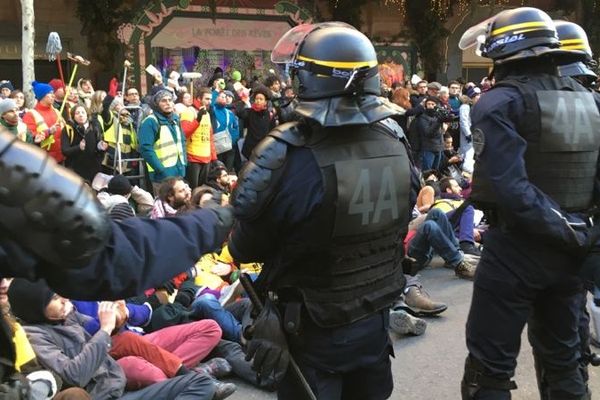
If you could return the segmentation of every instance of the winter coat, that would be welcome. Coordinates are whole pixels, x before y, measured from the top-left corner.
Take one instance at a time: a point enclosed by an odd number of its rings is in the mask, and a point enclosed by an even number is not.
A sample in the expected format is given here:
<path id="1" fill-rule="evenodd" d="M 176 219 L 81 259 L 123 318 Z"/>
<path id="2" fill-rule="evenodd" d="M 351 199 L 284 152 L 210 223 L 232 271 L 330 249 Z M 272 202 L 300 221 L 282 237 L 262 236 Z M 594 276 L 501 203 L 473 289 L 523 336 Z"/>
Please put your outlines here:
<path id="1" fill-rule="evenodd" d="M 24 328 L 41 364 L 59 375 L 67 385 L 83 388 L 90 394 L 93 399 L 119 399 L 125 390 L 126 378 L 123 371 L 116 361 L 108 355 L 111 343 L 110 335 L 101 330 L 92 336 L 87 333 L 83 327 L 90 319 L 86 316 L 73 311 L 62 324 L 47 324 L 25 325 Z"/>
<path id="2" fill-rule="evenodd" d="M 102 139 L 102 132 L 97 123 L 90 122 L 86 125 L 79 125 L 73 121 L 69 121 L 66 127 L 62 130 L 61 147 L 61 151 L 65 158 L 65 166 L 78 174 L 86 181 L 91 182 L 96 174 L 101 171 L 101 164 L 105 151 L 98 149 L 98 144 Z M 85 146 L 83 151 L 80 147 L 81 140 L 85 140 Z"/>
<path id="3" fill-rule="evenodd" d="M 416 128 L 421 140 L 421 151 L 436 152 L 440 152 L 444 150 L 444 145 L 442 131 L 442 122 L 437 116 L 429 111 L 426 111 L 417 117 L 413 123 L 416 123 Z"/>

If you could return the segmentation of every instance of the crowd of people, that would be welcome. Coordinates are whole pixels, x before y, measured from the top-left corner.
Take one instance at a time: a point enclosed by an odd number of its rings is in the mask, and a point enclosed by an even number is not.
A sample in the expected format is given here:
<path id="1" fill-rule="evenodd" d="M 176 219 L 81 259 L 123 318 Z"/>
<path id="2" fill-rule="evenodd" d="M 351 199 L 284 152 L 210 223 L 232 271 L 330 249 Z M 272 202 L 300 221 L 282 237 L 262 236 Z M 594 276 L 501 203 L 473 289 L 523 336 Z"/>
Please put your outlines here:
<path id="1" fill-rule="evenodd" d="M 91 80 L 81 79 L 76 90 L 66 89 L 60 80 L 33 83 L 36 104 L 30 109 L 25 107 L 23 93 L 4 80 L 0 104 L 0 123 L 22 140 L 44 148 L 54 160 L 79 174 L 97 193 L 97 197 L 112 219 L 139 218 L 167 218 L 214 204 L 227 205 L 236 183 L 236 176 L 259 142 L 276 126 L 294 119 L 294 89 L 274 74 L 248 88 L 238 72 L 226 77 L 217 69 L 208 87 L 177 93 L 158 80 L 143 98 L 136 87 L 127 87 L 124 93 L 111 95 L 101 90 L 93 91 Z M 115 302 L 81 302 L 64 298 L 52 292 L 45 284 L 5 279 L 2 290 L 5 310 L 10 310 L 15 327 L 23 326 L 36 359 L 66 385 L 79 387 L 94 397 L 143 398 L 153 391 L 177 391 L 184 387 L 206 398 L 224 398 L 236 389 L 233 385 L 216 381 L 231 372 L 258 386 L 273 390 L 273 378 L 258 380 L 244 356 L 242 321 L 248 308 L 248 299 L 240 297 L 239 272 L 260 273 L 260 264 L 236 264 L 224 246 L 222 253 L 206 255 L 189 271 L 139 297 Z M 404 243 L 408 257 L 403 265 L 409 279 L 403 297 L 398 299 L 391 314 L 391 330 L 401 335 L 423 333 L 427 323 L 418 317 L 437 315 L 448 307 L 430 299 L 415 274 L 430 262 L 434 253 L 440 254 L 460 278 L 473 279 L 483 230 L 472 206 L 463 204 L 462 191 L 468 191 L 473 156 L 468 127 L 469 108 L 482 92 L 473 84 L 449 83 L 450 90 L 436 82 L 419 81 L 414 88 L 397 86 L 389 94 L 390 100 L 406 111 L 399 122 L 409 132 L 417 165 L 427 168 L 425 185 L 421 191 L 410 232 Z M 109 335 L 113 346 L 107 346 Z"/>
<path id="2" fill-rule="evenodd" d="M 0 81 L 0 124 L 20 140 L 38 146 L 86 181 L 113 220 L 132 218 L 166 219 L 202 208 L 228 205 L 243 166 L 255 155 L 254 150 L 274 127 L 297 119 L 294 88 L 289 81 L 271 72 L 263 81 L 247 82 L 238 71 L 225 72 L 218 68 L 204 86 L 188 91 L 183 84 L 176 89 L 163 84 L 159 75 L 144 97 L 135 86 L 125 87 L 124 92 L 94 90 L 90 79 L 80 79 L 76 88 L 68 88 L 58 79 L 32 83 L 36 104 L 27 109 L 23 93 L 7 81 Z M 267 391 L 277 389 L 274 376 L 257 375 L 247 357 L 244 327 L 252 308 L 239 282 L 240 273 L 258 276 L 263 265 L 252 262 L 244 264 L 233 259 L 225 242 L 219 252 L 204 255 L 193 267 L 139 296 L 112 302 L 94 302 L 63 298 L 42 282 L 3 278 L 0 287 L 0 306 L 14 331 L 19 371 L 25 373 L 40 396 L 66 398 L 140 399 L 189 395 L 201 399 L 221 399 L 233 394 L 236 386 L 219 380 L 231 374 Z M 469 199 L 475 163 L 470 110 L 494 83 L 487 78 L 478 84 L 458 79 L 444 84 L 422 80 L 381 87 L 381 94 L 399 111 L 393 117 L 409 139 L 412 160 L 422 179 L 404 242 L 403 272 L 407 281 L 401 296 L 396 299 L 389 313 L 389 329 L 398 335 L 422 335 L 428 326 L 424 319 L 444 312 L 448 305 L 432 299 L 419 281 L 418 272 L 428 266 L 436 254 L 458 278 L 473 280 L 490 223 Z"/>

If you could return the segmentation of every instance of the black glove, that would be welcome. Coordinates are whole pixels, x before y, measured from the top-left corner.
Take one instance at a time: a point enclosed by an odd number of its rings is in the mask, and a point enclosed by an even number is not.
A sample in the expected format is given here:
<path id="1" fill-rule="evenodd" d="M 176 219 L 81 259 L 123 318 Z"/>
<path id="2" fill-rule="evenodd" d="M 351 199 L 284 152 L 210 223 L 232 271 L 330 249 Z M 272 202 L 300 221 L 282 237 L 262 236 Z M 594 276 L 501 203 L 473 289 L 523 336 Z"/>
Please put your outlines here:
<path id="1" fill-rule="evenodd" d="M 472 143 L 472 135 L 467 135 L 469 136 L 465 136 L 467 143 Z"/>
<path id="2" fill-rule="evenodd" d="M 208 111 L 205 109 L 203 108 L 199 110 L 197 114 L 196 121 L 200 122 L 202 118 Z"/>
<path id="3" fill-rule="evenodd" d="M 246 355 L 246 361 L 253 360 L 252 367 L 257 373 L 259 383 L 262 377 L 267 377 L 272 373 L 275 381 L 278 382 L 282 380 L 286 373 L 290 357 L 289 355 L 287 343 L 284 333 L 281 327 L 281 323 L 278 311 L 270 301 L 267 301 L 263 309 L 254 321 L 253 325 L 244 330 L 244 334 L 248 339 Z"/>
<path id="4" fill-rule="evenodd" d="M 176 288 L 174 283 L 170 280 L 161 285 L 156 289 L 164 289 L 169 295 L 169 296 L 173 294 L 175 292 Z"/>

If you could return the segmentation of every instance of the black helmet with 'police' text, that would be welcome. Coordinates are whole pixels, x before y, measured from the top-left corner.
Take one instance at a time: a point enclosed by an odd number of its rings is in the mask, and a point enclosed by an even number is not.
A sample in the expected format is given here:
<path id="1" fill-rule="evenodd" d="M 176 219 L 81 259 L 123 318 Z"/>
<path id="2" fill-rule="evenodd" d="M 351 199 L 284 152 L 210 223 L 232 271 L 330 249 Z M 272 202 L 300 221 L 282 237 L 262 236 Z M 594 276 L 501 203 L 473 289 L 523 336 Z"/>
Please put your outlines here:
<path id="1" fill-rule="evenodd" d="M 561 49 L 559 40 L 554 23 L 548 14 L 536 8 L 528 7 L 521 7 L 514 9 L 502 11 L 495 16 L 467 30 L 460 41 L 459 46 L 462 50 L 478 43 L 481 56 L 493 59 L 496 64 L 548 55 L 552 55 L 559 59 L 559 63 L 574 62 L 582 59 L 582 55 L 567 52 Z"/>
<path id="2" fill-rule="evenodd" d="M 287 64 L 299 79 L 298 99 L 318 99 L 355 94 L 353 93 L 380 95 L 380 81 L 377 57 L 375 50 L 370 40 L 363 34 L 350 25 L 339 22 L 324 22 L 326 23 L 300 25 L 287 32 L 278 42 L 274 48 L 271 58 L 274 63 L 281 64 Z"/>

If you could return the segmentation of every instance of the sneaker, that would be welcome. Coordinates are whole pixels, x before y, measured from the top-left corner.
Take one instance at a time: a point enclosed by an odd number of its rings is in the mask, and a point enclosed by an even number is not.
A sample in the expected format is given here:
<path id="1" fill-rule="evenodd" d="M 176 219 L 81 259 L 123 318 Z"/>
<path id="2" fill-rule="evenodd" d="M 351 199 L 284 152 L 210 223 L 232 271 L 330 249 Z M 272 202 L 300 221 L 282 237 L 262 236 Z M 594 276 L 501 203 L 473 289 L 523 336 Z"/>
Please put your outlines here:
<path id="1" fill-rule="evenodd" d="M 198 366 L 194 368 L 195 371 L 202 374 L 208 375 L 215 378 L 221 378 L 226 376 L 230 374 L 232 370 L 232 367 L 226 359 L 217 357 L 211 359 L 204 363 L 200 363 Z"/>
<path id="2" fill-rule="evenodd" d="M 225 287 L 221 290 L 221 294 L 219 298 L 219 301 L 222 307 L 224 307 L 236 301 L 240 297 L 244 290 L 243 285 L 242 287 L 241 282 L 239 279 L 229 285 Z"/>
<path id="3" fill-rule="evenodd" d="M 218 381 L 215 381 L 215 392 L 213 396 L 213 400 L 219 400 L 227 398 L 235 392 L 237 388 L 235 384 L 231 383 L 227 383 Z"/>
<path id="4" fill-rule="evenodd" d="M 480 257 L 481 256 L 481 252 L 477 246 L 472 242 L 465 241 L 461 241 L 463 242 L 460 242 L 460 248 L 465 255 L 467 254 Z"/>
<path id="5" fill-rule="evenodd" d="M 473 280 L 477 266 L 466 258 L 465 257 L 455 268 L 455 274 L 460 278 L 471 280 Z"/>
<path id="6" fill-rule="evenodd" d="M 422 335 L 425 332 L 427 325 L 426 321 L 412 316 L 403 310 L 396 310 L 390 312 L 390 317 L 389 322 L 391 331 L 399 335 L 406 335 L 408 334 L 416 336 Z"/>
<path id="7" fill-rule="evenodd" d="M 400 303 L 398 308 L 403 309 L 410 314 L 417 317 L 428 316 L 433 316 L 442 313 L 447 309 L 447 305 L 443 303 L 433 301 L 425 290 L 420 286 L 410 286 L 404 295 L 404 301 Z"/>

